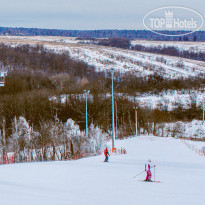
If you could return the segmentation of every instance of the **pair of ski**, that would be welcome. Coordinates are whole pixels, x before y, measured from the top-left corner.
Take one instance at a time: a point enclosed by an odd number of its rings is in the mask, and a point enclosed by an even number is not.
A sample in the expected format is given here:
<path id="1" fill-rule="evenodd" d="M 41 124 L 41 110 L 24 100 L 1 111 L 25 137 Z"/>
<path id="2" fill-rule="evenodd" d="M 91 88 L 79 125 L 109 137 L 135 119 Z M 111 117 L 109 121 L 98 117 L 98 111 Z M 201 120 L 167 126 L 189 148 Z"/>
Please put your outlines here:
<path id="1" fill-rule="evenodd" d="M 136 181 L 145 182 L 149 182 L 147 183 L 151 182 L 158 183 L 163 183 L 160 181 L 154 181 L 150 180 L 152 181 L 142 180 L 138 180 Z"/>

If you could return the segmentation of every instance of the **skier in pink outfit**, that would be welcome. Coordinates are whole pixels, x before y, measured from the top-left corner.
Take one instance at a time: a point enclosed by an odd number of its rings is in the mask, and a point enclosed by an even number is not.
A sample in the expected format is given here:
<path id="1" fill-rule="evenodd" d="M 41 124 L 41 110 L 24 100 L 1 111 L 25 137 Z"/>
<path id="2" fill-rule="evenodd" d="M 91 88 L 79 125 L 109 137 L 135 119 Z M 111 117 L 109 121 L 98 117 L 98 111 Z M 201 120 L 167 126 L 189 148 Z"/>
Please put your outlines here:
<path id="1" fill-rule="evenodd" d="M 152 176 L 151 172 L 151 168 L 155 167 L 155 164 L 153 167 L 151 162 L 150 158 L 145 165 L 145 170 L 147 173 L 147 175 L 145 181 L 151 181 L 151 176 Z"/>

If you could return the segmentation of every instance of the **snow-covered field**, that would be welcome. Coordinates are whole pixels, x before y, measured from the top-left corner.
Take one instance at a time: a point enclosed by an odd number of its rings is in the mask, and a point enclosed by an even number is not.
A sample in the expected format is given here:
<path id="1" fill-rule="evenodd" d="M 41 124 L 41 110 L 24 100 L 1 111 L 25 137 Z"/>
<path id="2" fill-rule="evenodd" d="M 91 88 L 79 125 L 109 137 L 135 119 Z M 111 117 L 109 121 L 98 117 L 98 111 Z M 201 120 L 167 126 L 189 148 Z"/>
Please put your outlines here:
<path id="1" fill-rule="evenodd" d="M 141 45 L 147 47 L 159 47 L 157 46 L 166 47 L 175 47 L 179 49 L 180 50 L 187 50 L 195 52 L 205 52 L 205 42 L 201 42 L 185 41 L 157 41 L 139 40 L 134 40 L 130 43 L 134 46 L 135 45 Z"/>
<path id="2" fill-rule="evenodd" d="M 90 65 L 95 66 L 98 71 L 101 71 L 113 69 L 121 73 L 130 72 L 134 74 L 139 77 L 144 77 L 150 75 L 157 74 L 162 76 L 166 78 L 176 79 L 182 77 L 198 76 L 199 74 L 204 75 L 205 73 L 204 66 L 205 68 L 205 63 L 203 62 L 180 58 L 176 57 L 166 56 L 140 52 L 109 47 L 90 45 L 77 44 L 73 44 L 69 46 L 58 46 L 48 45 L 50 46 L 45 45 L 45 47 L 52 50 L 56 52 L 68 51 L 70 56 L 75 59 L 84 61 Z"/>
<path id="3" fill-rule="evenodd" d="M 71 37 L 53 36 L 0 36 L 0 41 L 5 43 L 9 45 L 18 45 L 22 44 L 29 43 L 33 42 L 34 44 L 39 42 L 43 42 L 64 43 L 73 43 L 75 44 L 80 42 L 80 40 L 76 40 L 76 38 L 75 37 Z"/>
<path id="4" fill-rule="evenodd" d="M 131 72 L 138 76 L 143 77 L 153 74 L 157 74 L 162 76 L 166 78 L 174 78 L 174 79 L 182 77 L 198 76 L 200 74 L 205 76 L 205 62 L 193 60 L 185 59 L 177 57 L 168 56 L 156 54 L 146 53 L 123 49 L 108 47 L 85 44 L 80 44 L 79 41 L 74 38 L 58 37 L 17 37 L 7 36 L 9 37 L 2 36 L 4 37 L 0 37 L 0 43 L 8 44 L 14 46 L 25 44 L 35 45 L 38 44 L 43 44 L 47 48 L 55 52 L 61 52 L 65 51 L 69 53 L 72 58 L 76 59 L 81 60 L 91 65 L 95 66 L 98 71 L 109 70 L 112 68 L 122 73 L 127 72 Z"/>
<path id="5" fill-rule="evenodd" d="M 102 205 L 106 204 L 121 205 L 127 204 L 132 205 L 191 205 L 195 204 L 199 205 L 203 205 L 205 201 L 204 189 L 205 179 L 204 175 L 205 165 L 205 158 L 199 155 L 190 149 L 178 139 L 168 138 L 162 138 L 150 136 L 142 136 L 137 138 L 132 138 L 120 141 L 116 141 L 117 148 L 124 147 L 127 151 L 127 155 L 111 155 L 109 163 L 103 163 L 104 157 L 100 156 L 87 158 L 74 161 L 33 163 L 2 165 L 0 171 L 0 176 L 1 204 L 8 205 L 48 205 Z M 145 172 L 135 178 L 132 177 L 144 170 L 144 165 L 149 157 L 152 159 L 153 163 L 157 165 L 155 171 L 155 179 L 163 183 L 153 183 L 137 181 L 145 179 Z M 153 172 L 153 180 L 154 178 L 154 170 Z"/>

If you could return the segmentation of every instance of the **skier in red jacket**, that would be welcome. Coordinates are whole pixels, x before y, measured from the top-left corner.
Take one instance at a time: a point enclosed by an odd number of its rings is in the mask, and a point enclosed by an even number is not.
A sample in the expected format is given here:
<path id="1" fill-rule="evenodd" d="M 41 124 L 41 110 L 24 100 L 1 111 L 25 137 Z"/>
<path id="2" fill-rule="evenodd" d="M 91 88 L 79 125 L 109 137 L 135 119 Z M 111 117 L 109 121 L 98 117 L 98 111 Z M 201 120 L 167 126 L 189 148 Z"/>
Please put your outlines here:
<path id="1" fill-rule="evenodd" d="M 109 153 L 108 148 L 107 150 L 107 146 L 106 149 L 104 151 L 105 158 L 104 162 L 108 162 L 108 156 L 110 156 Z"/>

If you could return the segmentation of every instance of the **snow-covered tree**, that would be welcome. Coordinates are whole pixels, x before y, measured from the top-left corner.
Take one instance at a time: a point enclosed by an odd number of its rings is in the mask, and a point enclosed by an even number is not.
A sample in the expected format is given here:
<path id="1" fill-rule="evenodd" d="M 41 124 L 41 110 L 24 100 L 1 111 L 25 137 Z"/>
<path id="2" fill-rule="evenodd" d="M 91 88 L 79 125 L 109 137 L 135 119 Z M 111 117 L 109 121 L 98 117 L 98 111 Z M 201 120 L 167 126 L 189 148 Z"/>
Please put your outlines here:
<path id="1" fill-rule="evenodd" d="M 92 123 L 89 129 L 89 134 L 90 135 L 86 136 L 85 132 L 80 130 L 79 126 L 72 119 L 68 119 L 66 123 L 64 123 L 57 118 L 56 116 L 54 121 L 49 120 L 41 123 L 41 126 L 39 132 L 34 131 L 25 118 L 21 116 L 20 118 L 15 117 L 12 124 L 12 133 L 9 139 L 10 149 L 12 151 L 15 153 L 15 162 L 30 161 L 39 161 L 58 160 L 62 160 L 72 158 L 81 155 L 88 155 L 99 154 L 103 146 L 106 136 L 99 127 L 95 127 Z M 5 136 L 4 132 L 0 130 L 1 138 L 1 146 L 2 148 L 5 141 L 3 136 Z"/>
<path id="2" fill-rule="evenodd" d="M 70 148 L 67 151 L 67 153 L 71 158 L 73 155 L 80 154 L 85 151 L 83 149 L 82 147 L 85 142 L 85 133 L 81 131 L 80 130 L 79 125 L 76 124 L 72 119 L 68 119 L 64 126 L 65 133 L 67 142 L 67 148 Z"/>
<path id="3" fill-rule="evenodd" d="M 2 126 L 2 130 L 0 130 L 0 142 L 1 152 L 1 156 L 5 156 L 3 155 L 6 154 L 7 150 L 7 145 L 6 138 L 5 134 L 6 136 L 5 129 L 5 120 L 3 117 Z"/>
<path id="4" fill-rule="evenodd" d="M 15 153 L 15 159 L 17 162 L 20 161 L 24 160 L 27 158 L 28 161 L 30 157 L 31 141 L 31 132 L 32 130 L 28 123 L 24 117 L 20 116 L 18 119 L 15 117 L 12 124 L 12 134 L 10 140 L 10 144 L 12 148 Z"/>
<path id="5" fill-rule="evenodd" d="M 102 131 L 97 125 L 95 128 L 94 124 L 91 124 L 89 128 L 89 139 L 91 149 L 92 147 L 92 152 L 98 154 L 100 154 L 101 150 L 102 150 L 105 143 L 105 140 L 107 135 L 104 133 Z"/>

